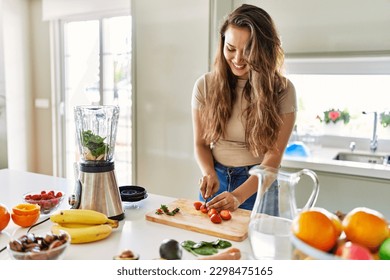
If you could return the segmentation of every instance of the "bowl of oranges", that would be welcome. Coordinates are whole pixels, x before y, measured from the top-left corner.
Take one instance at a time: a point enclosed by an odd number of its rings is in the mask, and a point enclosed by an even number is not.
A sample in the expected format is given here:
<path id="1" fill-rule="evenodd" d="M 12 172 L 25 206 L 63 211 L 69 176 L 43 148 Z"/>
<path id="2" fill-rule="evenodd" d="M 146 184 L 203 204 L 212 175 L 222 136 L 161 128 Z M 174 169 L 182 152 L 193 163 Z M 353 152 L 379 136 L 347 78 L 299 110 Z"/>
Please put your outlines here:
<path id="1" fill-rule="evenodd" d="M 291 228 L 292 232 L 291 240 L 293 248 L 292 258 L 298 260 L 307 259 L 328 260 L 348 259 L 351 260 L 373 260 L 378 259 L 383 260 L 390 259 L 390 230 L 388 222 L 384 216 L 376 210 L 365 207 L 357 207 L 345 214 L 340 212 L 334 213 L 319 207 L 314 207 L 301 212 L 293 219 Z"/>

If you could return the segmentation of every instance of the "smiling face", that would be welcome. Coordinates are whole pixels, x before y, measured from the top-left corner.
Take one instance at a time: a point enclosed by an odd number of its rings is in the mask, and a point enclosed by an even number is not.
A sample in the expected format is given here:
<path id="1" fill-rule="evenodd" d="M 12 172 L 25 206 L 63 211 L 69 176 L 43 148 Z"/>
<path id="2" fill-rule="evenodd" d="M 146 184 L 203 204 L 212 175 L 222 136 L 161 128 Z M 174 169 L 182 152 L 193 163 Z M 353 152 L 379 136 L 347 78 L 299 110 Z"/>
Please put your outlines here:
<path id="1" fill-rule="evenodd" d="M 244 54 L 245 47 L 247 43 L 250 36 L 250 31 L 246 28 L 241 28 L 230 25 L 227 29 L 224 35 L 225 35 L 224 47 L 223 50 L 224 56 L 230 68 L 234 75 L 238 77 L 243 79 L 247 79 L 249 71 L 249 66 L 246 61 Z"/>

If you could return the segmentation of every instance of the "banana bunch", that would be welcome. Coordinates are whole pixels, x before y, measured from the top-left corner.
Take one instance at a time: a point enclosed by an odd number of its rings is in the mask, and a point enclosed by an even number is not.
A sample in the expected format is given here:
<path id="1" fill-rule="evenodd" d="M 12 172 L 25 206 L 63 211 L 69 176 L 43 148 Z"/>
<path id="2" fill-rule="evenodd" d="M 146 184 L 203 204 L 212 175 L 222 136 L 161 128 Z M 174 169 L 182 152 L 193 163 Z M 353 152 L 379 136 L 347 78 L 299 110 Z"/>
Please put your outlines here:
<path id="1" fill-rule="evenodd" d="M 93 242 L 107 238 L 112 233 L 113 229 L 118 227 L 119 225 L 118 221 L 110 219 L 104 214 L 97 211 L 86 209 L 68 209 L 66 210 L 60 210 L 50 216 L 50 220 L 55 224 L 51 227 L 53 232 L 60 230 L 66 231 L 71 237 L 71 243 L 76 244 Z"/>

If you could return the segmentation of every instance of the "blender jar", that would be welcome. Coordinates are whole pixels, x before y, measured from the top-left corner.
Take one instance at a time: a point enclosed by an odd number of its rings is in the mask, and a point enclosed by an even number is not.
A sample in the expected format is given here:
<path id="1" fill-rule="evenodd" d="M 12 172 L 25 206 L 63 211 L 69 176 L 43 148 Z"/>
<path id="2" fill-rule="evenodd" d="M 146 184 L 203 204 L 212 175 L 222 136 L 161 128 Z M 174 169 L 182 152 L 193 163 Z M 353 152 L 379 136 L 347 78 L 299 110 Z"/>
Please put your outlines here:
<path id="1" fill-rule="evenodd" d="M 111 162 L 113 161 L 116 137 L 117 127 L 119 115 L 119 106 L 110 105 L 96 106 L 90 106 L 76 106 L 74 110 L 76 130 L 77 139 L 81 163 L 91 165 L 100 165 Z"/>

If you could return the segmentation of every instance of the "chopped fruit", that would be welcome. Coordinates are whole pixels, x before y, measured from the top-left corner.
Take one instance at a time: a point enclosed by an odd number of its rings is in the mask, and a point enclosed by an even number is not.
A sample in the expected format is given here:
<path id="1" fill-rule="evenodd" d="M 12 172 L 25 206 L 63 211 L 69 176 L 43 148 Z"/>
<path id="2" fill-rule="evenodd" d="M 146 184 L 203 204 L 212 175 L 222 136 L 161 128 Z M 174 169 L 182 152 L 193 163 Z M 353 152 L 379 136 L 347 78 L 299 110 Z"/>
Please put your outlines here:
<path id="1" fill-rule="evenodd" d="M 203 204 L 203 203 L 199 201 L 195 201 L 197 202 L 194 202 L 194 206 L 196 210 L 200 210 L 200 208 Z"/>
<path id="2" fill-rule="evenodd" d="M 207 208 L 203 203 L 202 206 L 201 205 L 200 210 L 201 212 L 206 214 L 207 212 L 208 214 L 208 209 Z"/>
<path id="3" fill-rule="evenodd" d="M 208 216 L 210 217 L 214 214 L 218 214 L 218 211 L 217 210 L 213 208 L 214 209 L 210 209 L 208 212 Z"/>
<path id="4" fill-rule="evenodd" d="M 231 217 L 231 212 L 228 210 L 221 210 L 220 213 L 221 218 L 224 220 L 230 220 L 232 216 Z"/>
<path id="5" fill-rule="evenodd" d="M 19 204 L 12 208 L 12 212 L 11 217 L 14 223 L 22 227 L 29 227 L 33 225 L 39 219 L 40 215 L 40 206 L 36 204 L 31 204 L 26 203 L 22 204 Z"/>
<path id="6" fill-rule="evenodd" d="M 221 216 L 218 214 L 213 214 L 210 218 L 212 222 L 218 224 L 222 222 Z"/>

